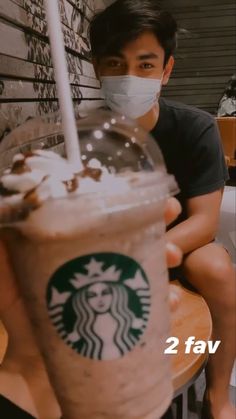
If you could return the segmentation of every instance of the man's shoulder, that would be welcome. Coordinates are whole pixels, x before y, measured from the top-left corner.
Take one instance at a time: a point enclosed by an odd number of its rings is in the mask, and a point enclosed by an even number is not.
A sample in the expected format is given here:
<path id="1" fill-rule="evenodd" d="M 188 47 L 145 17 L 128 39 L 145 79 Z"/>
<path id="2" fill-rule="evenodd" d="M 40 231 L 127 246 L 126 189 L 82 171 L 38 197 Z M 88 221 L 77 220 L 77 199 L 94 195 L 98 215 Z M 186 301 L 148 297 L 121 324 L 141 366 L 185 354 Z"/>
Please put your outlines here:
<path id="1" fill-rule="evenodd" d="M 196 121 L 200 123 L 210 123 L 214 122 L 214 116 L 207 112 L 203 110 L 190 105 L 175 101 L 164 98 L 160 98 L 160 108 L 164 110 L 169 113 L 170 117 L 172 116 L 176 121 L 180 122 L 184 121 L 186 127 L 186 123 L 189 122 Z"/>

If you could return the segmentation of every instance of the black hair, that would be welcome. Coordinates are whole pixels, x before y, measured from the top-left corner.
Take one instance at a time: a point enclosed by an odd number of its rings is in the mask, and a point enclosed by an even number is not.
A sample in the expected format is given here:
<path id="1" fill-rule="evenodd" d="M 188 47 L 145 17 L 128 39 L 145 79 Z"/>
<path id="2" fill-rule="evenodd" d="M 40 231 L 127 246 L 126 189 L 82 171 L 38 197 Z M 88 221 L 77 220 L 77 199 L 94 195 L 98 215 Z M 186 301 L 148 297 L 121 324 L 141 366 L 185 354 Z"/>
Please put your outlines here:
<path id="1" fill-rule="evenodd" d="M 225 95 L 229 98 L 232 98 L 236 99 L 236 74 L 233 74 L 233 75 L 230 79 L 225 89 L 224 94 Z"/>
<path id="2" fill-rule="evenodd" d="M 145 31 L 151 31 L 155 36 L 164 50 L 165 54 L 164 65 L 166 64 L 170 56 L 174 53 L 177 43 L 177 24 L 174 18 L 169 12 L 161 10 L 158 0 L 117 0 L 107 8 L 94 16 L 90 25 L 90 37 L 92 56 L 99 61 L 99 59 L 105 56 L 113 55 L 121 51 L 124 46 L 130 41 L 134 40 Z"/>

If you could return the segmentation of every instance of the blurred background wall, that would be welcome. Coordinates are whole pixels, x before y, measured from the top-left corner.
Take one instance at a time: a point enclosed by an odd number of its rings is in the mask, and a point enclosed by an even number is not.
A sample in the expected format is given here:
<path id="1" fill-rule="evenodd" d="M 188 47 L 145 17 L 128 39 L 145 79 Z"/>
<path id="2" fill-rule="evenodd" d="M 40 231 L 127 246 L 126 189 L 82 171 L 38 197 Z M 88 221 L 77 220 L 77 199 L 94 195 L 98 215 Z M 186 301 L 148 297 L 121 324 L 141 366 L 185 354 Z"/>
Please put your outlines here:
<path id="1" fill-rule="evenodd" d="M 46 113 L 56 111 L 58 106 L 48 39 L 43 0 L 0 0 L 0 139 L 11 130 L 29 118 Z M 96 79 L 90 59 L 88 36 L 88 28 L 90 19 L 96 11 L 105 7 L 105 2 L 101 0 L 61 0 L 60 5 L 71 87 L 76 107 L 87 108 L 98 106 L 100 97 L 99 84 Z"/>
<path id="2" fill-rule="evenodd" d="M 218 104 L 228 80 L 234 74 L 236 67 L 236 0 L 161 0 L 162 7 L 172 12 L 176 18 L 180 29 L 178 47 L 174 72 L 167 87 L 163 93 L 166 97 L 199 107 L 216 115 Z"/>
<path id="3" fill-rule="evenodd" d="M 11 130 L 29 118 L 46 113 L 56 111 L 58 107 L 57 96 L 54 80 L 43 4 L 43 0 L 0 0 L 0 140 Z M 175 0 L 161 0 L 162 7 L 171 10 L 176 17 L 180 27 L 179 46 L 176 56 L 176 66 L 170 83 L 163 91 L 164 96 L 200 107 L 214 114 L 226 83 L 235 70 L 236 59 L 235 54 L 236 49 L 235 38 L 236 5 L 234 0 Z M 60 5 L 70 78 L 75 106 L 81 109 L 95 107 L 101 105 L 99 86 L 94 73 L 90 59 L 88 36 L 89 21 L 94 13 L 110 4 L 113 0 L 60 0 Z"/>

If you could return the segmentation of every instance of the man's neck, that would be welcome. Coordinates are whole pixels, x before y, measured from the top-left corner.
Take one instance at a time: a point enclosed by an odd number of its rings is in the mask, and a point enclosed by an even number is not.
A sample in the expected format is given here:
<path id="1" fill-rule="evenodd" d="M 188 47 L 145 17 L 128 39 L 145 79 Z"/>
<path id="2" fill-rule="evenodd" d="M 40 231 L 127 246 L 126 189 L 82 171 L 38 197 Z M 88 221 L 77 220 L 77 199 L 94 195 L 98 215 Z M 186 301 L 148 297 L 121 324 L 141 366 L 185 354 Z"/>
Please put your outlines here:
<path id="1" fill-rule="evenodd" d="M 150 111 L 143 116 L 137 119 L 138 124 L 146 131 L 149 132 L 154 128 L 157 123 L 159 116 L 159 103 L 157 103 Z"/>

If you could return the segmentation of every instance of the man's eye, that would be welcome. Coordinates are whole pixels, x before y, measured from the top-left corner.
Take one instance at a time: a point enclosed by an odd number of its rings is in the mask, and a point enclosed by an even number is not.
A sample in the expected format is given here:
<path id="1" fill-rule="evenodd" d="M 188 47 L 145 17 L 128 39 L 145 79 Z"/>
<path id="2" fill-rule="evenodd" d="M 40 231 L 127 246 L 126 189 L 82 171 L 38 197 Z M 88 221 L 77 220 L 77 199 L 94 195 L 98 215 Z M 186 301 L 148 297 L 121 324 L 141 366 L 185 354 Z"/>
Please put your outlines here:
<path id="1" fill-rule="evenodd" d="M 112 60 L 110 61 L 108 61 L 107 64 L 108 66 L 113 68 L 117 68 L 122 66 L 122 63 L 120 61 Z"/>
<path id="2" fill-rule="evenodd" d="M 154 65 L 150 63 L 142 63 L 141 66 L 141 68 L 145 69 L 149 69 L 154 68 Z"/>

